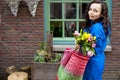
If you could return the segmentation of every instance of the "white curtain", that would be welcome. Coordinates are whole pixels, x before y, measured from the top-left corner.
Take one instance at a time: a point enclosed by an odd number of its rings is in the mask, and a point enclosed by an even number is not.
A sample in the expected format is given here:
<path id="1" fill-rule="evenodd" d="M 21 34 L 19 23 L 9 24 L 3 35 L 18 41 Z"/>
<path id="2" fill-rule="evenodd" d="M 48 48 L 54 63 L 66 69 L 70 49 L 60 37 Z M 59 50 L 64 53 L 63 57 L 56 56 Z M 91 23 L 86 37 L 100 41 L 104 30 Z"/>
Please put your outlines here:
<path id="1" fill-rule="evenodd" d="M 39 1 L 42 1 L 40 0 L 5 0 L 7 1 L 13 15 L 16 16 L 17 16 L 19 6 L 20 2 L 21 1 L 25 1 L 27 4 L 29 10 L 32 16 L 34 17 L 36 13 L 37 6 Z"/>

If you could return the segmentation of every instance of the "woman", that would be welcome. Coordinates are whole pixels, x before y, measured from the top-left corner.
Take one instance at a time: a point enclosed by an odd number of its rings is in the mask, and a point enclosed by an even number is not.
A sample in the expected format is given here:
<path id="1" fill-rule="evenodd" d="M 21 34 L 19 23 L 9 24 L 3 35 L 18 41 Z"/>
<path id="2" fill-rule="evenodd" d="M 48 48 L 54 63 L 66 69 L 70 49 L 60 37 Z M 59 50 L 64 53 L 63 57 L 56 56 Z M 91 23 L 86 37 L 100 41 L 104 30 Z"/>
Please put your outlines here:
<path id="1" fill-rule="evenodd" d="M 86 12 L 86 26 L 84 30 L 85 31 L 90 33 L 94 36 L 96 36 L 96 41 L 95 54 L 97 55 L 92 56 L 88 62 L 84 73 L 83 80 L 102 80 L 102 75 L 104 70 L 105 58 L 104 49 L 105 51 L 106 45 L 107 37 L 110 33 L 110 26 L 108 16 L 108 9 L 106 4 L 105 3 L 98 0 L 95 0 L 93 1 L 89 4 L 87 9 Z"/>
<path id="2" fill-rule="evenodd" d="M 93 1 L 89 4 L 87 9 L 86 12 L 86 26 L 84 30 L 86 32 L 88 32 L 93 35 L 91 36 L 96 36 L 96 41 L 95 43 L 96 45 L 94 49 L 95 49 L 95 53 L 96 55 L 91 56 L 90 54 L 90 58 L 85 69 L 85 71 L 83 77 L 80 76 L 80 77 L 73 76 L 65 71 L 64 69 L 65 68 L 61 66 L 59 69 L 58 78 L 57 80 L 102 80 L 102 75 L 104 70 L 105 56 L 104 51 L 106 47 L 107 37 L 110 33 L 110 23 L 108 17 L 108 12 L 107 5 L 103 2 L 96 0 Z M 79 47 L 81 50 L 80 46 L 76 46 L 75 50 L 73 51 L 76 51 Z"/>

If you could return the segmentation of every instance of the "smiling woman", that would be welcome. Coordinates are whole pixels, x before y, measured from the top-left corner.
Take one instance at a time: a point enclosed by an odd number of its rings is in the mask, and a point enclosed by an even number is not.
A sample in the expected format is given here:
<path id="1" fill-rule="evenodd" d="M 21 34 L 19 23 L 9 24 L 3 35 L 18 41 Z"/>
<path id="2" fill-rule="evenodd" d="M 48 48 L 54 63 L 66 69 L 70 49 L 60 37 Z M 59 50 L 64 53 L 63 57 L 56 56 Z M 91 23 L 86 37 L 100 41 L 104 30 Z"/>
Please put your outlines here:
<path id="1" fill-rule="evenodd" d="M 110 23 L 108 13 L 108 9 L 106 3 L 102 2 L 98 0 L 93 0 L 88 6 L 87 10 L 86 11 L 86 26 L 84 30 L 85 32 L 89 32 L 90 33 L 94 36 L 96 36 L 96 43 L 95 41 L 96 47 L 94 48 L 95 52 L 96 55 L 91 57 L 87 64 L 86 68 L 84 73 L 83 80 L 102 80 L 102 76 L 104 69 L 105 59 L 105 55 L 104 51 L 106 47 L 107 38 L 110 34 L 111 30 L 110 32 Z M 97 72 L 97 73 L 94 72 L 98 71 Z"/>
<path id="2" fill-rule="evenodd" d="M 62 71 L 62 74 L 58 75 L 58 80 L 102 80 L 102 76 L 104 69 L 105 59 L 105 55 L 104 51 L 106 47 L 107 38 L 110 34 L 110 23 L 108 13 L 108 9 L 106 3 L 99 0 L 94 0 L 92 1 L 91 1 L 86 9 L 85 20 L 85 25 L 84 30 L 80 30 L 80 33 L 76 31 L 75 31 L 74 35 L 76 40 L 76 47 L 77 49 L 73 50 L 70 54 L 73 52 L 74 53 L 78 48 L 78 51 L 81 52 L 75 55 L 81 55 L 88 56 L 89 58 L 89 59 L 86 66 L 85 64 L 85 70 L 83 74 L 84 75 L 77 74 L 75 73 L 79 73 L 80 68 L 82 65 L 79 67 L 69 65 L 69 64 L 78 65 L 83 64 L 81 63 L 85 61 L 80 61 L 80 64 L 75 62 L 79 62 L 79 60 L 73 57 L 74 61 L 71 61 L 72 57 L 72 55 L 66 64 L 65 67 L 63 65 L 63 69 L 59 68 L 61 69 L 57 72 L 61 71 L 60 74 Z M 65 75 L 62 75 L 63 74 Z"/>
<path id="3" fill-rule="evenodd" d="M 94 3 L 94 4 L 90 6 L 88 13 L 89 17 L 89 19 L 94 20 L 98 19 L 101 15 L 101 4 Z"/>

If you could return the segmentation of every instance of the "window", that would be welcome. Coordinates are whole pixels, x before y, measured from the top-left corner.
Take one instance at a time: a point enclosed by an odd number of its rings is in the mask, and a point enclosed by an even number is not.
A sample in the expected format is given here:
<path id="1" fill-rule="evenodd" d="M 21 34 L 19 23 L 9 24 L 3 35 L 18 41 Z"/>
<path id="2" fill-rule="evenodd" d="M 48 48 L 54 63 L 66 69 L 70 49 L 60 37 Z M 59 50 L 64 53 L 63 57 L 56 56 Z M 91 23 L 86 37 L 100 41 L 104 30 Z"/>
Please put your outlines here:
<path id="1" fill-rule="evenodd" d="M 85 19 L 84 20 L 85 16 L 85 14 L 84 16 L 86 8 L 89 2 L 93 1 L 91 0 L 47 0 L 46 3 L 48 4 L 47 7 L 48 8 L 47 11 L 48 14 L 46 15 L 50 15 L 46 18 L 47 20 L 47 30 L 49 30 L 53 32 L 53 44 L 56 45 L 72 45 L 74 44 L 74 40 L 73 33 L 76 29 L 78 32 L 81 28 L 85 26 L 85 21 L 84 23 Z M 112 0 L 101 0 L 104 1 L 107 3 Z M 108 44 L 110 43 L 108 38 Z"/>

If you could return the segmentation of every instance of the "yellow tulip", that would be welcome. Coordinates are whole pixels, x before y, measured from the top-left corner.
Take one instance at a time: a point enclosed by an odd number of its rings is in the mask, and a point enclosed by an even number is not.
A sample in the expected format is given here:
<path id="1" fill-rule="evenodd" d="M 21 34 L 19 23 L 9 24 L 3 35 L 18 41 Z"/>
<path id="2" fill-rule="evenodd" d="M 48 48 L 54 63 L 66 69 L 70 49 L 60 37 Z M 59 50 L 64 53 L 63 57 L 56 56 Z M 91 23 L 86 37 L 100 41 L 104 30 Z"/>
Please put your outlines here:
<path id="1" fill-rule="evenodd" d="M 77 38 L 77 41 L 80 41 L 80 38 Z"/>
<path id="2" fill-rule="evenodd" d="M 93 40 L 96 40 L 96 36 L 95 37 L 94 35 Z"/>
<path id="3" fill-rule="evenodd" d="M 83 40 L 85 40 L 89 38 L 90 36 L 90 34 L 89 34 L 85 32 L 84 32 L 82 36 Z"/>

